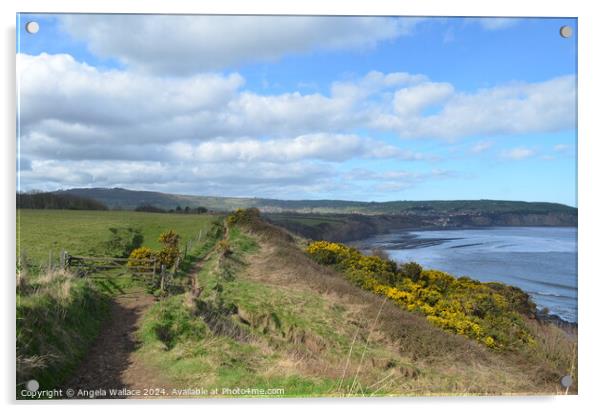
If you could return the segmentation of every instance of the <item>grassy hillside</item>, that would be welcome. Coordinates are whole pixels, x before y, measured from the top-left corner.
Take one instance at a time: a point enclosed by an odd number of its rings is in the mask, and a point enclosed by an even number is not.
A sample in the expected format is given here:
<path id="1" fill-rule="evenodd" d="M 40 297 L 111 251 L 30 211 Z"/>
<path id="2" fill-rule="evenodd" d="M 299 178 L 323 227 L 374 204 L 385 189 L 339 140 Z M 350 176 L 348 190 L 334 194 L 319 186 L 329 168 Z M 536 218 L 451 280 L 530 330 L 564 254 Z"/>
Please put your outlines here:
<path id="1" fill-rule="evenodd" d="M 576 333 L 529 319 L 529 308 L 520 292 L 489 284 L 482 286 L 441 273 L 383 270 L 381 257 L 364 257 L 337 244 L 312 244 L 260 219 L 254 211 L 232 213 L 227 217 L 104 211 L 27 211 L 19 211 L 21 247 L 32 252 L 31 257 L 44 263 L 50 248 L 66 244 L 74 254 L 101 250 L 110 225 L 138 225 L 146 237 L 143 245 L 155 248 L 159 232 L 174 228 L 185 240 L 205 230 L 204 240 L 196 244 L 179 273 L 135 329 L 141 345 L 132 348 L 134 358 L 175 388 L 219 388 L 218 396 L 341 396 L 459 394 L 560 394 L 559 378 L 569 373 L 576 378 Z M 35 375 L 45 389 L 66 380 L 101 329 L 107 313 L 107 300 L 149 287 L 125 276 L 86 280 L 58 270 L 31 272 L 23 266 L 17 282 L 17 336 L 18 384 Z M 330 251 L 349 255 L 353 260 L 329 260 Z M 454 286 L 451 290 L 440 291 L 441 283 Z M 392 288 L 387 285 L 392 278 L 401 277 Z M 407 286 L 413 293 L 401 294 Z M 213 225 L 216 219 L 226 225 Z"/>
<path id="2" fill-rule="evenodd" d="M 181 237 L 183 242 L 197 238 L 199 231 L 206 232 L 214 221 L 219 218 L 212 215 L 195 215 L 146 213 L 129 211 L 83 211 L 61 210 L 38 210 L 25 209 L 17 211 L 17 253 L 23 252 L 28 259 L 38 264 L 48 262 L 50 252 L 56 261 L 62 248 L 74 255 L 106 255 L 106 248 L 105 244 L 110 235 L 109 228 L 116 227 L 120 228 L 129 227 L 140 229 L 144 237 L 144 245 L 154 249 L 159 247 L 158 238 L 161 233 L 169 229 L 175 230 Z"/>
<path id="3" fill-rule="evenodd" d="M 197 237 L 200 230 L 204 234 L 199 242 L 192 243 L 187 256 L 181 263 L 181 270 L 186 271 L 194 261 L 211 249 L 220 233 L 213 224 L 222 218 L 210 215 L 182 215 L 111 211 L 35 210 L 18 210 L 17 240 L 19 249 L 25 254 L 25 262 L 21 261 L 17 274 L 16 308 L 17 362 L 17 386 L 21 389 L 27 380 L 34 378 L 40 383 L 41 389 L 53 389 L 67 381 L 100 332 L 110 312 L 111 301 L 117 296 L 135 291 L 154 292 L 152 280 L 147 280 L 126 274 L 108 271 L 100 272 L 93 278 L 80 278 L 57 267 L 60 248 L 66 248 L 71 254 L 107 254 L 105 243 L 109 236 L 111 227 L 138 227 L 144 236 L 143 245 L 157 249 L 159 233 L 172 229 L 181 235 L 183 242 Z M 53 251 L 53 268 L 48 268 L 48 252 Z M 172 288 L 181 288 L 174 284 Z"/>
<path id="4" fill-rule="evenodd" d="M 73 277 L 69 272 L 55 270 L 36 275 L 20 272 L 17 283 L 16 330 L 16 351 L 17 355 L 16 366 L 16 380 L 18 386 L 22 386 L 28 380 L 35 378 L 43 389 L 54 388 L 66 379 L 84 355 L 95 338 L 108 312 L 108 296 L 100 292 L 90 280 Z"/>
<path id="5" fill-rule="evenodd" d="M 541 214 L 552 213 L 576 214 L 575 208 L 560 204 L 541 202 L 530 202 L 483 200 L 435 201 L 412 201 L 366 202 L 331 200 L 281 200 L 257 198 L 214 197 L 170 194 L 148 191 L 135 191 L 118 188 L 75 188 L 59 192 L 94 199 L 101 202 L 114 209 L 133 209 L 142 204 L 149 204 L 166 209 L 172 209 L 179 205 L 183 208 L 187 206 L 192 207 L 202 206 L 219 211 L 230 211 L 240 208 L 246 208 L 255 207 L 264 212 L 340 213 L 385 214 L 398 214 L 402 213 L 425 214 L 456 213 L 460 212 Z"/>
<path id="6" fill-rule="evenodd" d="M 570 372 L 576 338 L 554 326 L 538 324 L 532 320 L 523 320 L 539 347 L 533 351 L 528 345 L 507 350 L 489 348 L 480 341 L 446 331 L 430 322 L 423 314 L 406 310 L 392 300 L 354 285 L 344 274 L 315 262 L 303 251 L 308 244 L 282 230 L 243 214 L 228 219 L 229 227 L 226 237 L 192 276 L 193 290 L 158 303 L 147 316 L 139 334 L 143 342 L 138 355 L 184 387 L 282 389 L 278 396 L 416 395 L 435 394 L 500 394 L 559 393 L 559 377 Z"/>

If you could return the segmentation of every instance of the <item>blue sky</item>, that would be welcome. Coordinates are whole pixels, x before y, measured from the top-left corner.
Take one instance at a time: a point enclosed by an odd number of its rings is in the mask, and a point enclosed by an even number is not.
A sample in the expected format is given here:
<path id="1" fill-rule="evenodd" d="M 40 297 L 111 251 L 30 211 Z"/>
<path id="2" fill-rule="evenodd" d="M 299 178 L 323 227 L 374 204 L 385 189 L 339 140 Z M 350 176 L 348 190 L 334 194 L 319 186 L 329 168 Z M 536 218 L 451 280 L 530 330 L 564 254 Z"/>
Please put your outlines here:
<path id="1" fill-rule="evenodd" d="M 348 199 L 370 201 L 434 199 L 501 199 L 558 202 L 576 206 L 576 87 L 577 19 L 370 18 L 50 15 L 21 15 L 18 19 L 18 70 L 20 81 L 20 186 L 21 190 L 110 186 L 204 195 L 249 196 L 289 199 Z M 40 31 L 33 36 L 24 31 L 26 21 L 39 21 Z M 574 36 L 565 40 L 558 34 L 562 24 L 573 27 Z"/>

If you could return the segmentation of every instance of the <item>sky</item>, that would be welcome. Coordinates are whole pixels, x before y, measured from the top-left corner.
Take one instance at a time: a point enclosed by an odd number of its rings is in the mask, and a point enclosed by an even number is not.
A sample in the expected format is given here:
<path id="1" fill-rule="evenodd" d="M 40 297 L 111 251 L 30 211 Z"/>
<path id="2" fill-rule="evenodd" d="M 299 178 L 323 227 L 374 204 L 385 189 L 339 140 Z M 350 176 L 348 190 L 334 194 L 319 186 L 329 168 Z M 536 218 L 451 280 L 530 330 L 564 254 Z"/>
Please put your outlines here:
<path id="1" fill-rule="evenodd" d="M 556 202 L 576 206 L 576 167 L 577 19 L 268 16 L 70 15 L 17 15 L 18 143 L 18 189 L 22 191 L 65 189 L 75 187 L 116 187 L 198 195 L 258 197 L 284 199 L 336 199 L 361 201 L 491 199 Z M 38 21 L 40 30 L 32 35 L 24 29 L 27 22 Z M 573 37 L 563 39 L 558 30 L 565 24 L 573 29 Z"/>

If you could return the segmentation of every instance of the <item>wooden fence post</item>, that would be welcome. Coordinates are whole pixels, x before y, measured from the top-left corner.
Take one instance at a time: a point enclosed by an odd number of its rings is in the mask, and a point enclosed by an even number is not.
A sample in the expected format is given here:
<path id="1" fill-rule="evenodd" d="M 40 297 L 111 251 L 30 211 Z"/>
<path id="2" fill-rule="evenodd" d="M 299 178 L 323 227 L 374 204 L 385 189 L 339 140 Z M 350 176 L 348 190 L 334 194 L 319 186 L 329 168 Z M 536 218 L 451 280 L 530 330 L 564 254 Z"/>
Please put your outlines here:
<path id="1" fill-rule="evenodd" d="M 63 250 L 61 250 L 60 261 L 61 269 L 65 270 L 67 266 L 67 261 L 66 257 L 67 255 L 67 251 Z"/>
<path id="2" fill-rule="evenodd" d="M 165 270 L 165 266 L 163 263 L 161 266 L 161 275 L 160 288 L 162 292 L 164 290 L 165 278 L 166 271 Z"/>
<path id="3" fill-rule="evenodd" d="M 176 259 L 175 263 L 173 268 L 172 277 L 175 277 L 177 273 L 177 270 L 179 266 L 180 261 L 180 257 L 178 256 Z"/>

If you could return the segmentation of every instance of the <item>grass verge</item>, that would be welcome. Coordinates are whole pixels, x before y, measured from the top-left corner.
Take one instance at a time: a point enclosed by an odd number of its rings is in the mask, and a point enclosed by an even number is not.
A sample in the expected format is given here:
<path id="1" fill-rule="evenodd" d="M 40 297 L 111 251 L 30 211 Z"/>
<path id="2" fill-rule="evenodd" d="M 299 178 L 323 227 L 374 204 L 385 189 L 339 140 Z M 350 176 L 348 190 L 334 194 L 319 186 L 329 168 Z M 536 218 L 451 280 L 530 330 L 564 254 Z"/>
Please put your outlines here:
<path id="1" fill-rule="evenodd" d="M 51 271 L 37 277 L 28 278 L 23 272 L 18 280 L 16 318 L 17 378 L 18 390 L 22 389 L 28 380 L 33 379 L 39 381 L 41 390 L 55 388 L 71 374 L 98 333 L 108 311 L 108 295 L 100 293 L 90 280 L 74 278 L 70 273 L 62 271 Z"/>

